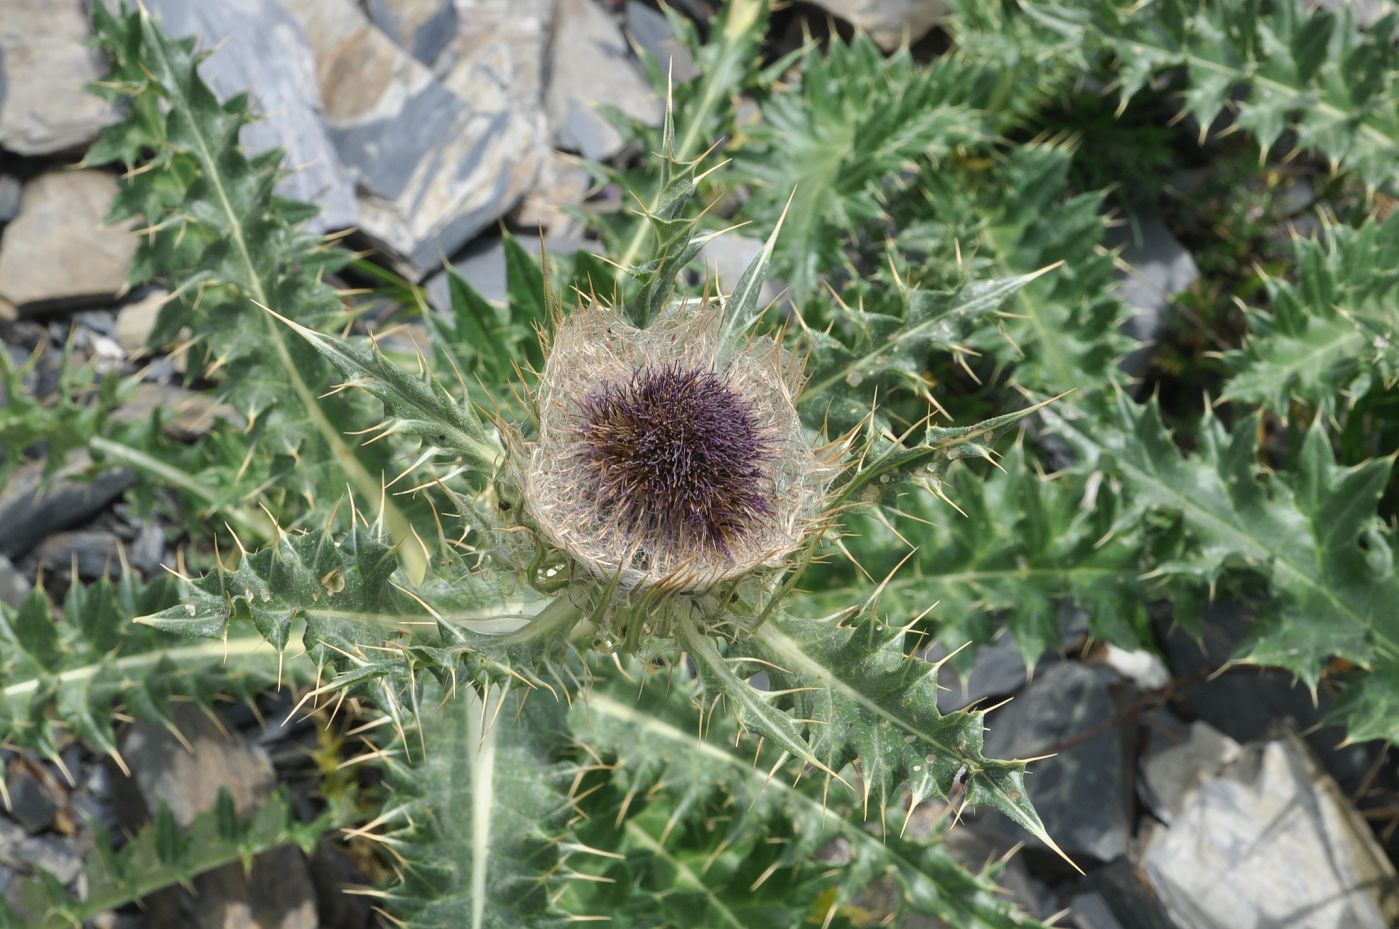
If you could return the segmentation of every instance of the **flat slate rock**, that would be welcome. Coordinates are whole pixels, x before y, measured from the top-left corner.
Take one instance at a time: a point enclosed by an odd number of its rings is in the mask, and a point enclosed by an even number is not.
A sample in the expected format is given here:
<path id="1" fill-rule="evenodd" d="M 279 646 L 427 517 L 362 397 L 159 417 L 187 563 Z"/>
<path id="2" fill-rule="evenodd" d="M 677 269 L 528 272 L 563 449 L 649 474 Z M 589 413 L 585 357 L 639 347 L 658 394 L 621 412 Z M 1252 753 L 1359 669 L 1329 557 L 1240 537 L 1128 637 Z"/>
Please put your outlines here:
<path id="1" fill-rule="evenodd" d="M 455 32 L 430 60 L 423 58 L 443 85 L 469 103 L 490 88 L 509 97 L 538 130 L 542 144 L 546 134 L 543 109 L 546 63 L 558 0 L 457 0 L 453 5 L 457 19 Z M 386 3 L 415 4 L 426 0 L 382 0 Z"/>
<path id="2" fill-rule="evenodd" d="M 1358 816 L 1337 784 L 1323 771 L 1303 741 L 1290 730 L 1273 739 L 1249 744 L 1215 770 L 1201 771 L 1196 783 L 1174 801 L 1177 807 L 1170 825 L 1153 831 L 1146 840 L 1141 863 L 1154 889 L 1180 929 L 1390 929 L 1399 923 L 1399 881 L 1368 825 Z"/>
<path id="3" fill-rule="evenodd" d="M 973 665 L 961 674 L 948 662 L 942 664 L 938 672 L 938 704 L 940 713 L 949 713 L 986 700 L 1015 694 L 1026 682 L 1030 673 L 1013 634 L 1005 632 L 998 640 L 976 647 Z M 937 653 L 930 656 L 933 660 L 941 659 L 946 653 Z"/>
<path id="4" fill-rule="evenodd" d="M 700 74 L 688 47 L 672 30 L 668 19 L 664 14 L 639 0 L 628 0 L 625 7 L 625 24 L 628 35 L 639 46 L 677 83 L 691 80 Z"/>
<path id="5" fill-rule="evenodd" d="M 107 102 L 84 90 L 87 84 L 100 79 L 107 71 L 101 55 L 89 45 L 90 28 L 83 0 L 5 0 L 0 6 L 0 147 L 25 156 L 44 155 L 77 151 L 95 138 L 102 128 L 116 120 L 115 111 Z"/>
<path id="6" fill-rule="evenodd" d="M 401 270 L 417 279 L 510 209 L 535 182 L 541 152 L 536 125 L 499 86 L 474 86 L 469 102 L 443 85 L 430 70 L 377 28 L 351 0 L 284 0 L 284 5 L 299 22 L 312 44 L 330 137 L 358 192 L 359 228 L 395 259 Z"/>
<path id="7" fill-rule="evenodd" d="M 373 23 L 403 49 L 425 64 L 431 67 L 456 37 L 461 23 L 455 0 L 365 0 L 365 9 Z"/>
<path id="8" fill-rule="evenodd" d="M 1353 791 L 1366 781 L 1380 746 L 1374 742 L 1348 742 L 1344 728 L 1328 717 L 1335 700 L 1323 688 L 1314 696 L 1306 686 L 1282 669 L 1233 665 L 1224 673 L 1213 673 L 1233 660 L 1241 643 L 1253 633 L 1253 617 L 1245 607 L 1227 600 L 1206 605 L 1199 621 L 1199 638 L 1159 620 L 1158 632 L 1170 670 L 1176 678 L 1191 678 L 1176 692 L 1176 702 L 1190 716 L 1206 722 L 1241 744 L 1266 738 L 1279 720 L 1292 719 L 1328 772 L 1348 791 Z"/>
<path id="9" fill-rule="evenodd" d="M 228 790 L 239 815 L 247 817 L 269 796 L 275 784 L 276 774 L 266 752 L 239 731 L 222 731 L 205 713 L 190 707 L 175 707 L 174 724 L 194 749 L 191 754 L 169 730 L 139 721 L 124 732 L 119 746 L 133 777 L 118 786 L 118 809 L 127 828 L 133 828 L 164 803 L 180 826 L 186 827 L 196 816 L 213 808 L 220 790 Z M 178 888 L 163 890 L 146 900 L 153 929 L 317 929 L 315 890 L 304 855 L 292 846 L 280 846 L 257 856 L 250 871 L 237 862 L 200 875 L 192 883 L 194 894 Z"/>
<path id="10" fill-rule="evenodd" d="M 1109 861 L 1127 852 L 1132 824 L 1133 775 L 1129 766 L 1130 734 L 1125 726 L 1107 725 L 1116 715 L 1119 707 L 1109 689 L 1119 678 L 1107 669 L 1066 661 L 1042 667 L 1028 686 L 1011 702 L 988 717 L 984 752 L 994 758 L 1026 758 L 1057 751 L 1053 757 L 1032 764 L 1026 777 L 1027 790 L 1049 833 L 1063 850 L 1082 865 L 1090 860 Z M 1042 849 L 1044 845 L 1001 818 L 987 820 L 997 828 L 1012 829 L 1034 848 Z M 1090 738 L 1078 742 L 1079 736 L 1100 729 Z"/>
<path id="11" fill-rule="evenodd" d="M 1111 248 L 1121 248 L 1120 257 L 1127 268 L 1118 268 L 1115 292 L 1124 303 L 1136 312 L 1123 323 L 1122 329 L 1129 336 L 1144 345 L 1127 356 L 1122 363 L 1123 370 L 1135 376 L 1144 371 L 1153 344 L 1168 324 L 1173 312 L 1173 302 L 1176 296 L 1188 290 L 1200 274 L 1192 255 L 1158 217 L 1145 216 L 1109 229 L 1106 235 L 1106 244 Z"/>
<path id="12" fill-rule="evenodd" d="M 117 191 L 115 178 L 104 171 L 53 171 L 31 179 L 24 187 L 19 212 L 0 237 L 0 298 L 11 302 L 21 314 L 31 316 L 54 310 L 65 310 L 109 303 L 124 286 L 127 268 L 139 242 L 129 229 L 103 224 L 110 203 Z"/>
<path id="13" fill-rule="evenodd" d="M 31 555 L 31 559 L 45 576 L 56 574 L 66 576 L 75 569 L 78 577 L 85 581 L 94 581 L 104 577 L 116 578 L 121 572 L 122 540 L 113 532 L 103 529 L 80 529 L 55 533 L 44 539 Z"/>
<path id="14" fill-rule="evenodd" d="M 601 106 L 613 107 L 631 119 L 653 125 L 658 124 L 663 112 L 662 102 L 632 57 L 618 24 L 594 0 L 560 0 L 549 60 L 550 76 L 546 94 L 547 109 L 555 146 L 600 161 L 619 153 L 624 140 L 616 128 L 597 109 Z"/>
<path id="15" fill-rule="evenodd" d="M 49 534 L 87 522 L 123 493 L 134 481 L 134 475 L 123 469 L 108 470 L 86 478 L 79 476 L 93 465 L 90 456 L 84 451 L 74 451 L 53 477 L 45 482 L 43 473 L 44 463 L 37 461 L 26 464 L 10 475 L 0 490 L 0 554 L 14 558 L 25 554 Z"/>
<path id="16" fill-rule="evenodd" d="M 354 188 L 325 129 L 315 58 L 299 23 L 275 0 L 144 0 L 170 35 L 198 37 L 201 46 L 214 50 L 200 65 L 200 74 L 221 100 L 243 92 L 249 93 L 261 118 L 242 128 L 239 140 L 251 154 L 279 147 L 285 151 L 285 163 L 296 168 L 281 179 L 277 192 L 294 200 L 316 204 L 321 212 L 306 224 L 313 233 L 353 227 L 357 215 Z"/>
<path id="17" fill-rule="evenodd" d="M 17 608 L 29 594 L 31 587 L 29 580 L 16 568 L 6 556 L 0 554 L 0 602 L 12 607 Z"/>
<path id="18" fill-rule="evenodd" d="M 0 224 L 8 223 L 18 214 L 23 185 L 20 179 L 12 175 L 6 175 L 0 174 Z"/>

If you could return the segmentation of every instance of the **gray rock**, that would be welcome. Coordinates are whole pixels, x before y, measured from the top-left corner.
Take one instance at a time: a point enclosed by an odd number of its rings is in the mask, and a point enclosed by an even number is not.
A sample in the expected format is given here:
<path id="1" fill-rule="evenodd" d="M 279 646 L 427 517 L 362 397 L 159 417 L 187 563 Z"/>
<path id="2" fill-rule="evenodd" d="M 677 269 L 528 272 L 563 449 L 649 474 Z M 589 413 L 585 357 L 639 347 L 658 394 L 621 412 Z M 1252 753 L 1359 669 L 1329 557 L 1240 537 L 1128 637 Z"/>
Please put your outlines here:
<path id="1" fill-rule="evenodd" d="M 1171 826 L 1153 831 L 1147 838 L 1141 862 L 1151 884 L 1181 929 L 1384 929 L 1399 924 L 1399 887 L 1394 870 L 1366 823 L 1358 816 L 1337 784 L 1325 774 L 1300 738 L 1290 731 L 1272 740 L 1248 745 L 1235 758 L 1201 777 L 1197 785 L 1185 792 Z"/>
<path id="2" fill-rule="evenodd" d="M 1141 763 L 1141 776 L 1143 792 L 1155 816 L 1169 826 L 1184 806 L 1186 797 L 1205 780 L 1239 757 L 1242 748 L 1237 742 L 1205 723 L 1197 721 L 1191 725 L 1185 738 L 1179 742 L 1151 752 Z"/>
<path id="3" fill-rule="evenodd" d="M 39 155 L 73 151 L 86 145 L 116 117 L 113 107 L 85 90 L 85 85 L 101 78 L 107 70 L 100 55 L 89 46 L 90 30 L 83 0 L 5 0 L 3 14 L 0 18 L 0 146 L 22 155 Z"/>
<path id="4" fill-rule="evenodd" d="M 1159 656 L 1143 649 L 1131 650 L 1124 649 L 1108 643 L 1095 656 L 1095 660 L 1115 671 L 1125 679 L 1131 681 L 1140 691 L 1156 690 L 1167 686 L 1170 680 L 1170 673 Z"/>
<path id="5" fill-rule="evenodd" d="M 1241 744 L 1266 738 L 1278 720 L 1292 719 L 1332 777 L 1336 778 L 1347 791 L 1356 790 L 1365 781 L 1378 749 L 1375 743 L 1348 742 L 1344 728 L 1327 719 L 1333 703 L 1324 688 L 1315 696 L 1303 685 L 1283 670 L 1239 665 L 1230 667 L 1226 673 L 1213 673 L 1234 658 L 1241 643 L 1253 633 L 1252 616 L 1237 603 L 1219 602 L 1209 605 L 1199 618 L 1200 637 L 1197 641 L 1178 627 L 1157 626 L 1171 672 L 1178 678 L 1193 678 L 1176 692 L 1180 705 L 1190 716 L 1206 722 Z"/>
<path id="6" fill-rule="evenodd" d="M 428 68 L 399 48 L 366 18 L 351 0 L 283 0 L 312 42 L 331 140 L 358 190 L 359 227 L 392 256 L 406 273 L 419 277 L 512 207 L 534 183 L 542 152 L 537 123 L 497 86 L 476 85 L 468 103 L 434 78 Z"/>
<path id="7" fill-rule="evenodd" d="M 995 642 L 977 647 L 972 668 L 960 675 L 948 661 L 939 668 L 939 687 L 938 702 L 940 712 L 948 713 L 993 697 L 1007 696 L 1018 691 L 1027 682 L 1028 670 L 1013 634 L 1005 633 Z"/>
<path id="8" fill-rule="evenodd" d="M 37 835 L 25 839 L 13 848 L 14 864 L 32 871 L 36 869 L 45 871 L 64 886 L 71 886 L 78 882 L 83 872 L 83 859 L 72 839 L 54 835 Z"/>
<path id="9" fill-rule="evenodd" d="M 0 601 L 12 607 L 18 607 L 28 595 L 31 589 L 30 581 L 20 572 L 16 569 L 7 557 L 0 555 Z"/>
<path id="10" fill-rule="evenodd" d="M 366 7 L 370 19 L 397 44 L 421 62 L 431 67 L 446 48 L 453 42 L 460 25 L 460 18 L 454 0 L 367 0 Z"/>
<path id="11" fill-rule="evenodd" d="M 163 289 L 157 288 L 119 308 L 115 326 L 114 337 L 119 346 L 130 356 L 137 356 L 145 352 L 150 335 L 156 324 L 161 308 L 169 298 L 169 293 Z"/>
<path id="12" fill-rule="evenodd" d="M 148 818 L 162 804 L 168 806 L 177 824 L 185 828 L 201 813 L 212 809 L 221 789 L 227 789 L 240 816 L 251 815 L 273 790 L 275 774 L 265 752 L 239 733 L 222 731 L 204 712 L 189 707 L 176 706 L 173 712 L 175 726 L 193 751 L 188 750 L 174 734 L 161 726 L 139 722 L 126 729 L 120 740 L 120 750 L 132 774 L 132 780 L 119 786 L 118 807 L 124 821 L 134 827 Z"/>
<path id="13" fill-rule="evenodd" d="M 1069 925 L 1081 929 L 1177 929 L 1139 870 L 1127 858 L 1119 858 L 1101 868 L 1095 869 L 1080 881 L 1069 904 Z"/>
<path id="14" fill-rule="evenodd" d="M 1109 723 L 1119 710 L 1108 688 L 1117 680 L 1112 672 L 1074 662 L 1062 662 L 1046 666 L 1013 701 L 989 717 L 985 746 L 988 757 L 1025 758 L 1056 751 L 1055 756 L 1032 764 L 1026 780 L 1028 792 L 1049 833 L 1071 858 L 1108 861 L 1127 852 L 1131 826 L 1132 778 L 1127 760 L 1131 751 L 1130 734 L 1121 726 L 1109 726 L 1082 742 L 1079 737 Z M 998 817 L 995 828 L 1020 830 Z M 1043 846 L 1025 834 L 1026 841 Z"/>
<path id="15" fill-rule="evenodd" d="M 262 118 L 242 128 L 239 141 L 253 154 L 280 147 L 284 150 L 287 164 L 296 168 L 278 183 L 278 192 L 290 198 L 319 205 L 320 213 L 307 224 L 313 232 L 352 227 L 357 217 L 354 187 L 341 164 L 323 122 L 323 109 L 317 87 L 317 62 L 297 21 L 275 0 L 146 0 L 146 6 L 158 15 L 164 28 L 173 36 L 198 36 L 202 46 L 215 50 L 200 66 L 200 74 L 221 99 L 243 92 L 250 93 Z"/>
<path id="16" fill-rule="evenodd" d="M 11 175 L 0 175 L 0 225 L 10 222 L 18 214 L 23 184 L 18 178 Z"/>
<path id="17" fill-rule="evenodd" d="M 545 66 L 557 0 L 456 0 L 454 7 L 457 19 L 456 31 L 429 62 L 433 75 L 456 95 L 469 103 L 487 88 L 511 98 L 521 114 L 529 117 L 543 141 L 546 133 L 543 115 Z"/>
<path id="18" fill-rule="evenodd" d="M 551 45 L 546 102 L 554 142 L 557 148 L 574 151 L 594 160 L 603 160 L 619 152 L 622 146 L 621 133 L 596 109 L 600 106 L 611 106 L 629 118 L 655 126 L 663 114 L 663 104 L 632 58 L 620 29 L 608 14 L 592 0 L 559 0 L 555 31 Z"/>
<path id="19" fill-rule="evenodd" d="M 27 835 L 22 826 L 6 816 L 0 816 L 0 863 L 13 866 L 17 862 L 15 850 Z"/>
<path id="20" fill-rule="evenodd" d="M 191 441 L 208 433 L 219 420 L 241 427 L 245 421 L 236 410 L 207 392 L 192 391 L 170 384 L 146 382 L 137 386 L 127 403 L 113 413 L 112 419 L 117 422 L 142 422 L 157 414 L 161 416 L 161 430 L 163 434 L 181 441 Z"/>
<path id="21" fill-rule="evenodd" d="M 329 838 L 321 838 L 310 861 L 311 874 L 316 887 L 319 913 L 324 924 L 335 929 L 370 929 L 377 925 L 371 898 L 360 894 L 347 893 L 349 889 L 367 884 L 370 880 L 355 860 L 340 842 Z"/>
<path id="22" fill-rule="evenodd" d="M 764 245 L 763 240 L 734 233 L 729 233 L 709 240 L 702 248 L 699 256 L 707 271 L 724 294 L 731 293 L 752 261 L 760 254 Z M 778 280 L 769 280 L 764 283 L 759 296 L 759 305 L 765 305 L 777 299 L 785 286 Z"/>
<path id="23" fill-rule="evenodd" d="M 70 321 L 105 337 L 111 337 L 115 336 L 116 311 L 109 309 L 98 309 L 96 310 L 82 310 L 71 314 Z"/>
<path id="24" fill-rule="evenodd" d="M 124 492 L 134 481 L 133 475 L 122 468 L 100 472 L 85 481 L 78 476 L 92 467 L 92 460 L 85 451 L 74 451 L 46 485 L 43 476 L 43 462 L 30 462 L 13 473 L 0 491 L 0 553 L 11 558 L 27 553 L 47 535 L 88 521 Z"/>
<path id="25" fill-rule="evenodd" d="M 9 813 L 30 835 L 50 828 L 59 809 L 58 803 L 46 787 L 23 769 L 12 772 L 5 781 L 9 795 Z"/>
<path id="26" fill-rule="evenodd" d="M 451 267 L 487 300 L 503 305 L 507 294 L 505 252 L 502 238 L 497 235 L 485 235 L 470 243 L 452 258 Z M 425 287 L 430 303 L 441 311 L 447 311 L 451 306 L 449 277 L 445 269 L 434 274 L 426 280 Z"/>
<path id="27" fill-rule="evenodd" d="M 193 881 L 193 893 L 178 889 L 162 891 L 148 900 L 151 929 L 317 929 L 319 924 L 315 894 L 304 857 L 296 847 L 287 845 L 274 848 L 256 857 L 248 871 L 238 862 L 202 874 Z"/>
<path id="28" fill-rule="evenodd" d="M 672 30 L 666 16 L 650 6 L 637 0 L 628 0 L 625 7 L 626 29 L 632 40 L 658 63 L 663 73 L 667 73 L 677 83 L 691 80 L 698 75 L 698 69 L 689 49 Z"/>
<path id="29" fill-rule="evenodd" d="M 116 534 L 104 529 L 82 529 L 55 533 L 44 539 L 31 555 L 37 571 L 47 575 L 57 573 L 66 574 L 75 569 L 79 578 L 90 581 L 120 575 L 122 541 Z"/>
<path id="30" fill-rule="evenodd" d="M 29 181 L 24 188 L 19 214 L 6 228 L 0 243 L 0 297 L 14 304 L 22 315 L 108 303 L 124 286 L 127 267 L 139 241 L 129 230 L 102 223 L 117 189 L 114 177 L 102 171 L 49 172 Z"/>
<path id="31" fill-rule="evenodd" d="M 1145 369 L 1152 344 L 1168 324 L 1175 295 L 1185 292 L 1199 276 L 1199 270 L 1191 255 L 1158 218 L 1150 216 L 1109 229 L 1106 236 L 1106 246 L 1120 248 L 1120 258 L 1127 267 L 1117 269 L 1118 282 L 1114 289 L 1117 296 L 1136 312 L 1122 324 L 1125 334 L 1146 345 L 1127 356 L 1122 363 L 1123 370 L 1136 377 Z"/>
<path id="32" fill-rule="evenodd" d="M 197 815 L 212 809 L 221 789 L 227 789 L 240 816 L 248 816 L 270 795 L 276 774 L 265 752 L 238 731 L 225 732 L 202 712 L 189 707 L 175 707 L 174 724 L 195 751 L 189 752 L 172 733 L 162 727 L 138 722 L 121 735 L 120 749 L 133 777 L 117 786 L 118 811 L 129 829 L 146 820 L 161 803 L 167 805 L 179 826 L 187 826 Z M 193 882 L 193 895 L 182 889 L 169 889 L 147 899 L 152 929 L 317 929 L 315 893 L 304 856 L 292 846 L 282 846 L 259 855 L 248 872 L 238 862 L 201 875 Z"/>
<path id="33" fill-rule="evenodd" d="M 546 154 L 537 183 L 525 196 L 510 216 L 510 221 L 514 226 L 540 228 L 551 238 L 579 239 L 584 232 L 582 221 L 568 211 L 582 206 L 591 184 L 591 177 L 574 158 L 551 150 Z"/>
<path id="34" fill-rule="evenodd" d="M 891 51 L 903 44 L 915 42 L 950 15 L 950 9 L 944 0 L 814 0 L 816 5 L 867 33 L 884 51 Z"/>

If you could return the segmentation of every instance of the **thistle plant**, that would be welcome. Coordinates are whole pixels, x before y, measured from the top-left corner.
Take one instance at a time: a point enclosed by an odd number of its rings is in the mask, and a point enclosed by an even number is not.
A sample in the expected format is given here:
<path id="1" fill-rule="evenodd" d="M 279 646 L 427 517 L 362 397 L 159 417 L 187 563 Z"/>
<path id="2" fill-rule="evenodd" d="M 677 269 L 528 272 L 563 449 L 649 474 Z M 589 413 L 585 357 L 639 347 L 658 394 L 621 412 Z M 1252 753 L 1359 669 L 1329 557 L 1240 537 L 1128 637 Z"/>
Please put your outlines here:
<path id="1" fill-rule="evenodd" d="M 451 314 L 422 316 L 431 344 L 409 358 L 369 330 L 333 283 L 350 256 L 295 229 L 306 208 L 276 198 L 277 155 L 245 158 L 236 136 L 253 116 L 245 98 L 218 102 L 198 75 L 199 55 L 140 12 L 94 15 L 115 69 L 101 92 L 126 100 L 128 115 L 88 155 L 127 168 L 113 217 L 145 220 L 134 279 L 170 289 L 155 341 L 188 328 L 200 347 L 196 366 L 249 421 L 180 451 L 108 435 L 77 405 L 13 404 L 0 418 L 7 442 L 76 441 L 181 493 L 193 525 L 221 515 L 232 535 L 192 545 L 182 577 L 71 591 L 66 609 L 51 617 L 42 594 L 0 617 L 6 675 L 0 737 L 55 759 L 66 731 L 120 760 L 104 707 L 166 724 L 170 702 L 298 685 L 303 707 L 361 713 L 382 744 L 364 759 L 387 775 L 351 834 L 378 844 L 393 877 L 374 893 L 406 927 L 551 927 L 606 917 L 618 926 L 863 926 L 862 895 L 892 884 L 895 915 L 926 914 L 958 927 L 1034 925 L 936 842 L 968 805 L 999 811 L 1053 849 L 1028 796 L 1025 762 L 985 757 L 982 709 L 940 713 L 932 641 L 954 648 L 1007 626 L 1031 663 L 1059 639 L 1058 615 L 1070 601 L 1088 614 L 1093 635 L 1123 646 L 1151 647 L 1145 604 L 1167 598 L 1188 628 L 1205 596 L 1265 588 L 1257 631 L 1239 658 L 1288 668 L 1312 688 L 1336 682 L 1352 738 L 1397 738 L 1392 499 L 1394 218 L 1337 223 L 1264 282 L 1269 304 L 1244 312 L 1249 338 L 1220 356 L 1229 373 L 1213 414 L 1182 425 L 1116 386 L 1115 360 L 1129 348 L 1103 237 L 1106 194 L 1074 187 L 1078 148 L 1053 122 L 1065 85 L 1089 83 L 1144 97 L 1163 79 L 1184 83 L 1187 111 L 1205 122 L 1235 99 L 1245 131 L 1263 150 L 1294 139 L 1371 192 L 1393 187 L 1392 50 L 1324 12 L 1275 27 L 1212 2 L 992 4 L 955 4 L 954 49 L 927 65 L 857 39 L 757 68 L 766 3 L 731 0 L 658 130 L 628 127 L 651 154 L 632 172 L 610 172 L 643 206 L 597 219 L 613 262 L 577 255 L 543 271 L 508 240 L 509 298 L 498 308 L 453 277 Z M 17 925 L 65 926 L 212 865 L 351 822 L 347 804 L 302 823 L 276 801 L 245 823 L 223 807 L 180 837 L 166 816 L 91 871 L 86 902 L 42 881 L 26 883 Z M 737 218 L 767 237 L 731 293 L 694 279 L 700 248 Z M 932 841 L 914 842 L 905 829 L 921 810 L 938 820 Z M 1289 455 L 1263 455 L 1259 438 L 1280 421 Z M 1058 445 L 1000 438 L 1028 419 Z M 771 274 L 791 287 L 778 307 L 758 299 Z M 730 102 L 744 92 L 762 118 L 742 126 Z M 732 168 L 698 154 L 726 137 Z M 837 839 L 850 862 L 831 868 L 822 856 Z M 1362 74 L 1350 103 L 1336 74 Z"/>

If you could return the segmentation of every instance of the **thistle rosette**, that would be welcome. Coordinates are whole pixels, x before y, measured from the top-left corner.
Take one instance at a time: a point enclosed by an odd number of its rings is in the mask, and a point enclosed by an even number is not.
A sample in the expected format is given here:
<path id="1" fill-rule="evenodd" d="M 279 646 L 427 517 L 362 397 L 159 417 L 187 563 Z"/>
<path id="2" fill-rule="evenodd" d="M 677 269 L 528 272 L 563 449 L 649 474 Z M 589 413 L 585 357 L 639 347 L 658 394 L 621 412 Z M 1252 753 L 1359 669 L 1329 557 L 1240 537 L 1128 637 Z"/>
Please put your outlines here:
<path id="1" fill-rule="evenodd" d="M 645 328 L 634 327 L 619 311 L 594 303 L 577 309 L 557 326 L 534 399 L 539 424 L 537 438 L 524 446 L 520 477 L 523 500 L 532 522 L 543 538 L 593 575 L 627 589 L 648 588 L 696 593 L 759 569 L 778 566 L 823 519 L 828 487 L 840 469 L 838 448 L 811 441 L 795 409 L 804 374 L 804 362 L 771 337 L 726 338 L 721 313 L 711 304 L 694 301 L 673 306 Z"/>

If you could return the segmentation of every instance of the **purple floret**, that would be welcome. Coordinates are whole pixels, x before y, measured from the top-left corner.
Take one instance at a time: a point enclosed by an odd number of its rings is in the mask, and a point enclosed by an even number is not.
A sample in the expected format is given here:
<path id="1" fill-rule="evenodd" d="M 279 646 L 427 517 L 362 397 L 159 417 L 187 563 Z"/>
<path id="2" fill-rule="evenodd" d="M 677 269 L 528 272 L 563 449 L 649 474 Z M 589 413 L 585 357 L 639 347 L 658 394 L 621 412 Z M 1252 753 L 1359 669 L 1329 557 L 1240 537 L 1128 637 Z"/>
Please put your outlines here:
<path id="1" fill-rule="evenodd" d="M 597 470 L 590 488 L 600 512 L 649 542 L 697 544 L 726 552 L 760 517 L 771 513 L 770 489 L 763 465 L 771 456 L 770 442 L 764 437 L 749 404 L 712 371 L 670 365 L 642 367 L 628 382 L 605 385 L 585 400 L 582 457 Z"/>

